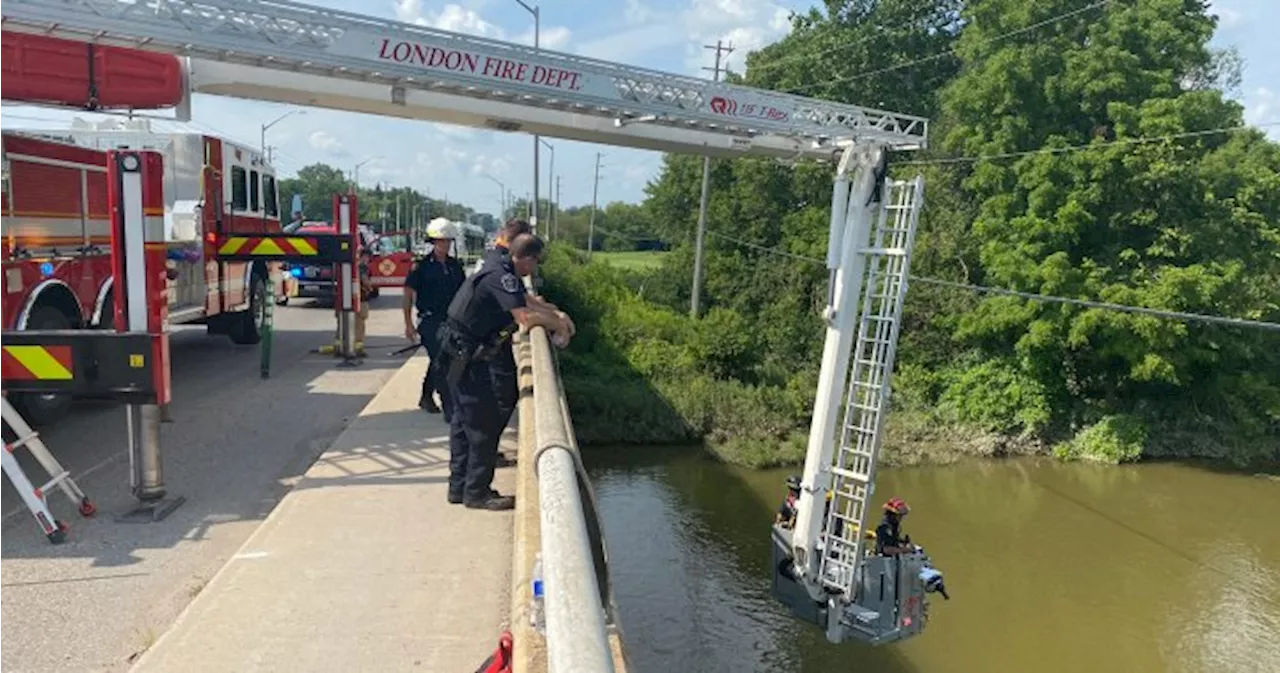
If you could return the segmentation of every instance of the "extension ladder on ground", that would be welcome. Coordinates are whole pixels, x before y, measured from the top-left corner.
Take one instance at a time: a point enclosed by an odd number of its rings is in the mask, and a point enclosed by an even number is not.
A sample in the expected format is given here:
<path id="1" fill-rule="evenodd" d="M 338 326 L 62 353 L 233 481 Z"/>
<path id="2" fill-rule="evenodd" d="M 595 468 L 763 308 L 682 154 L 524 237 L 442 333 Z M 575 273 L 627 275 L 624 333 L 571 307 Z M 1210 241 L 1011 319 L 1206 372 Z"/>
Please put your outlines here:
<path id="1" fill-rule="evenodd" d="M 67 525 L 54 517 L 49 508 L 46 496 L 47 490 L 57 485 L 77 507 L 81 516 L 90 517 L 96 513 L 96 508 L 54 456 L 9 401 L 7 397 L 3 397 L 3 424 L 17 438 L 11 443 L 6 440 L 3 455 L 3 472 L 19 494 L 50 542 L 56 544 L 65 541 Z M 13 453 L 25 446 L 50 476 L 49 481 L 39 488 L 34 487 Z"/>

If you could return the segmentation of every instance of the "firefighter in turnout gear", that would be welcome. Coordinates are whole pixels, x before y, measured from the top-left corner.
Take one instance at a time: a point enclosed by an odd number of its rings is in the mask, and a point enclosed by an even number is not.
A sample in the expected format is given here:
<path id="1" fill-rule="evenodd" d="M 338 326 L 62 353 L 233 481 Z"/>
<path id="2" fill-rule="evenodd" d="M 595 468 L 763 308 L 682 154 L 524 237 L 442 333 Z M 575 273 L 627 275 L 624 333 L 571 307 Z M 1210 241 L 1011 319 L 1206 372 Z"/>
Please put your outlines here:
<path id="1" fill-rule="evenodd" d="M 775 515 L 775 523 L 780 524 L 786 528 L 793 528 L 796 515 L 796 509 L 800 494 L 800 477 L 795 475 L 790 475 L 786 480 L 787 493 L 784 499 Z"/>
<path id="2" fill-rule="evenodd" d="M 884 506 L 884 517 L 876 529 L 875 536 L 876 553 L 889 556 L 913 552 L 915 548 L 909 537 L 902 534 L 900 525 L 903 519 L 909 513 L 910 509 L 906 502 L 900 498 L 895 497 L 886 502 Z"/>
<path id="3" fill-rule="evenodd" d="M 537 268 L 543 249 L 542 240 L 525 233 L 512 241 L 509 256 L 498 264 L 485 266 L 466 280 L 449 306 L 447 319 L 441 333 L 441 368 L 449 390 L 450 418 L 450 468 L 448 502 L 477 509 L 505 510 L 514 508 L 514 497 L 501 495 L 491 489 L 503 421 L 489 366 L 503 349 L 510 349 L 510 338 L 519 325 L 526 327 L 542 326 L 555 333 L 568 334 L 568 323 L 552 312 L 530 307 L 521 277 L 530 275 Z"/>
<path id="4" fill-rule="evenodd" d="M 435 400 L 435 393 L 440 393 L 441 401 L 447 412 L 447 391 L 438 367 L 440 347 L 439 331 L 444 323 L 448 307 L 464 281 L 464 271 L 460 262 L 450 255 L 450 249 L 457 235 L 456 228 L 446 221 L 437 221 L 429 226 L 426 234 L 433 247 L 427 256 L 416 262 L 406 277 L 403 304 L 405 334 L 408 339 L 421 343 L 427 350 L 431 362 L 423 382 L 419 406 L 430 413 L 438 413 L 442 410 Z M 417 323 L 413 319 L 413 310 L 416 306 L 418 314 Z"/>

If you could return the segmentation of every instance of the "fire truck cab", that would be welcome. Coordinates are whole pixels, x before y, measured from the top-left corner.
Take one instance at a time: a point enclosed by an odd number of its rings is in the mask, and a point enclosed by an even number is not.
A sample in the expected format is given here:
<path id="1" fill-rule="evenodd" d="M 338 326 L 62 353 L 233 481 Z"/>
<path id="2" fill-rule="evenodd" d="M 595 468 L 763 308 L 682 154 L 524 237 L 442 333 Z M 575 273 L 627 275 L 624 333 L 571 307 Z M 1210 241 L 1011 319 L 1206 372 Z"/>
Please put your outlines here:
<path id="1" fill-rule="evenodd" d="M 283 295 L 280 287 L 268 289 L 270 262 L 218 262 L 216 256 L 216 234 L 276 233 L 281 229 L 275 173 L 257 151 L 214 136 L 194 133 L 153 133 L 146 122 L 113 122 L 111 127 L 96 127 L 77 120 L 69 130 L 4 131 L 3 138 L 3 208 L 4 328 L 9 330 L 114 329 L 106 173 L 108 149 L 147 149 L 162 152 L 164 161 L 161 191 L 164 203 L 145 204 L 148 226 L 162 227 L 168 275 L 168 324 L 205 323 L 210 334 L 225 334 L 238 344 L 256 344 L 261 338 L 264 302 Z M 44 424 L 60 415 L 71 401 L 64 396 L 43 395 L 16 400 L 31 420 Z"/>

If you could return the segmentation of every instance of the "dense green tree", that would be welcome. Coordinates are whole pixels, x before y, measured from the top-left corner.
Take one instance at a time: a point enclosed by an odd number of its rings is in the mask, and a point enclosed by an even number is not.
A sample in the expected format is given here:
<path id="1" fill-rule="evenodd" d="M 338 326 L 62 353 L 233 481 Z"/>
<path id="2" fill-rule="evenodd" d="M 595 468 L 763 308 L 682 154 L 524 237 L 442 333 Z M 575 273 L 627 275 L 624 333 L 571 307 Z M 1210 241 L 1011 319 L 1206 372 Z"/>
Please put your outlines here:
<path id="1" fill-rule="evenodd" d="M 1239 105 L 1197 82 L 1215 63 L 1206 45 L 1215 24 L 1200 1 L 1190 0 L 1139 0 L 1081 13 L 1034 32 L 998 40 L 994 37 L 1079 7 L 1078 3 L 987 0 L 971 3 L 957 51 L 963 62 L 962 72 L 943 92 L 943 114 L 950 124 L 944 146 L 957 154 L 986 155 L 1094 144 L 1084 151 L 1044 152 L 975 162 L 963 181 L 964 194 L 977 208 L 971 232 L 980 244 L 980 268 L 973 280 L 1018 290 L 1190 312 L 1275 319 L 1280 301 L 1280 226 L 1280 150 L 1257 132 L 1219 133 L 1213 130 L 1243 124 Z M 1041 396 L 1048 413 L 1031 415 L 1027 430 L 1054 423 L 1067 432 L 1114 413 L 1141 413 L 1161 422 L 1199 424 L 1213 421 L 1234 432 L 1262 433 L 1280 423 L 1280 360 L 1257 331 L 1165 321 L 1150 317 L 996 297 L 984 300 L 961 320 L 955 336 L 1001 364 L 998 378 L 956 381 L 969 392 L 988 381 L 1007 390 L 1010 381 Z M 1125 139 L 1173 136 L 1167 140 L 1133 145 Z"/>
<path id="2" fill-rule="evenodd" d="M 477 213 L 469 207 L 441 199 L 433 199 L 409 187 L 388 187 L 378 184 L 371 188 L 361 188 L 357 191 L 360 221 L 372 224 L 389 231 L 396 229 L 421 229 L 433 218 L 444 217 L 454 221 L 476 222 L 491 231 L 497 228 L 497 220 L 491 215 Z M 332 199 L 334 194 L 348 192 L 351 186 L 341 169 L 318 163 L 301 168 L 295 177 L 280 180 L 278 190 L 282 204 L 289 207 L 295 194 L 302 196 L 304 219 L 326 221 L 332 219 Z"/>
<path id="3" fill-rule="evenodd" d="M 347 192 L 350 183 L 341 169 L 318 163 L 306 166 L 300 169 L 295 177 L 279 180 L 278 190 L 281 201 L 287 208 L 292 201 L 294 194 L 301 195 L 304 218 L 308 220 L 328 220 L 332 218 L 332 198 L 334 194 Z"/>
<path id="4" fill-rule="evenodd" d="M 745 75 L 729 75 L 745 84 L 929 116 L 932 144 L 928 151 L 891 158 L 894 176 L 926 175 L 926 195 L 913 262 L 914 275 L 1087 300 L 1274 321 L 1280 320 L 1280 149 L 1256 131 L 1219 132 L 1242 123 L 1240 107 L 1223 96 L 1239 86 L 1239 55 L 1205 47 L 1215 25 L 1199 0 L 1131 0 L 1096 6 L 1077 0 L 932 0 L 845 0 L 797 16 L 790 36 L 747 57 Z M 1268 332 L 980 294 L 916 281 L 908 297 L 898 359 L 897 419 L 922 419 L 919 428 L 953 427 L 1059 445 L 1064 456 L 1122 460 L 1148 454 L 1276 456 L 1280 429 L 1280 343 Z M 822 259 L 826 247 L 831 168 L 740 159 L 712 161 L 703 323 L 750 332 L 712 348 L 704 330 L 692 329 L 681 337 L 709 376 L 770 388 L 807 389 L 818 355 L 827 278 L 822 266 L 775 253 Z M 702 160 L 670 155 L 645 192 L 650 232 L 677 246 L 659 271 L 630 281 L 635 293 L 680 313 L 688 311 Z M 641 372 L 662 372 L 650 347 L 630 362 Z M 578 231 L 573 244 L 585 247 L 585 211 Z M 625 338 L 637 339 L 637 325 L 630 323 Z"/>

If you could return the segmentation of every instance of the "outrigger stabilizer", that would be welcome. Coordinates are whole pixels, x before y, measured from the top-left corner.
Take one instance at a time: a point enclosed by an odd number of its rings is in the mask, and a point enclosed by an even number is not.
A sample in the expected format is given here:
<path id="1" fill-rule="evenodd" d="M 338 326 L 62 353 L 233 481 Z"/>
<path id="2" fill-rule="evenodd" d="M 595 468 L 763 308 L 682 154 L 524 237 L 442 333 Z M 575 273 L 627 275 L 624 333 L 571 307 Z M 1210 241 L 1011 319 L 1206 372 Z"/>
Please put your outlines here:
<path id="1" fill-rule="evenodd" d="M 923 193 L 923 178 L 901 181 L 887 179 L 887 146 L 851 143 L 844 148 L 835 179 L 827 261 L 830 283 L 825 319 L 826 337 L 803 477 L 800 484 L 794 527 L 786 521 L 772 525 L 772 594 L 798 617 L 824 628 L 829 641 L 880 644 L 902 640 L 921 633 L 928 619 L 927 593 L 945 593 L 942 577 L 922 550 L 891 556 L 870 554 L 867 546 L 869 505 L 874 491 L 875 469 L 890 399 L 890 382 L 907 282 L 911 251 Z M 836 426 L 841 406 L 843 421 Z"/>
<path id="2" fill-rule="evenodd" d="M 337 233 L 289 233 L 219 234 L 217 242 L 217 259 L 221 261 L 284 262 L 298 264 L 332 264 L 336 280 L 335 315 L 337 322 L 337 336 L 332 346 L 323 346 L 312 351 L 343 358 L 339 366 L 353 366 L 361 362 L 355 347 L 355 315 L 359 310 L 360 294 L 357 290 L 358 284 L 357 266 L 360 249 L 357 221 L 358 206 L 355 194 L 336 194 L 333 198 L 333 216 Z M 274 316 L 273 301 L 266 301 L 263 307 L 263 338 L 261 342 L 260 377 L 269 379 Z M 269 287 L 279 287 L 279 264 L 271 264 Z"/>

